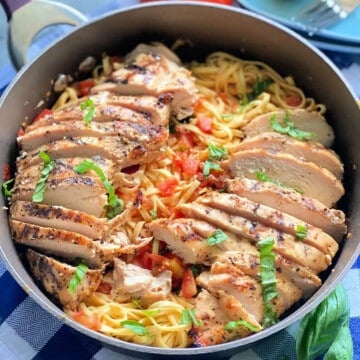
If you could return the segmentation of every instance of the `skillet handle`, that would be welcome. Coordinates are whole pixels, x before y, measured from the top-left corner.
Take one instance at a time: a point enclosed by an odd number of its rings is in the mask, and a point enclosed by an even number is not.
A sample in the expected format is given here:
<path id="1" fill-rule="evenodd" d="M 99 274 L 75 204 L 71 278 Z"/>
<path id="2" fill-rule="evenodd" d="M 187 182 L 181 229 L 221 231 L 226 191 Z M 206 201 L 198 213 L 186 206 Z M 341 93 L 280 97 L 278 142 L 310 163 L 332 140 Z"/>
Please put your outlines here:
<path id="1" fill-rule="evenodd" d="M 15 65 L 19 70 L 28 60 L 28 50 L 35 35 L 41 30 L 50 25 L 57 24 L 67 24 L 75 26 L 84 23 L 88 20 L 81 12 L 67 5 L 55 1 L 43 0 L 1 0 L 7 14 L 9 21 L 9 47 L 12 58 Z"/>

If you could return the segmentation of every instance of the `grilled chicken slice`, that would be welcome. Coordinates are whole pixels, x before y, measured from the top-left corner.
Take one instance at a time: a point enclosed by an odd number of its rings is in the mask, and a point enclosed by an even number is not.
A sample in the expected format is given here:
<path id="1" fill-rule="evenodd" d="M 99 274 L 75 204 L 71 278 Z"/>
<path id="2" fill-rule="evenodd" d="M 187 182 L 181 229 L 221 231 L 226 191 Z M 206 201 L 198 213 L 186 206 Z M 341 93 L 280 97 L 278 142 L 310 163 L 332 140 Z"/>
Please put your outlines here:
<path id="1" fill-rule="evenodd" d="M 15 220 L 10 220 L 10 225 L 13 238 L 16 243 L 29 246 L 47 254 L 62 257 L 71 260 L 80 259 L 91 267 L 98 268 L 114 259 L 112 258 L 121 254 L 121 246 L 110 242 L 103 241 L 95 241 L 86 236 L 75 233 L 70 231 L 52 228 L 44 227 L 38 225 L 30 224 Z"/>
<path id="2" fill-rule="evenodd" d="M 242 338 L 251 334 L 251 331 L 247 328 L 243 326 L 237 326 L 234 330 L 230 331 L 225 330 L 225 326 L 231 321 L 245 320 L 255 327 L 261 329 L 261 326 L 246 311 L 236 299 L 232 299 L 226 294 L 216 297 L 203 288 L 197 296 L 194 304 L 196 317 L 200 324 L 192 329 L 191 334 L 195 345 L 200 347 L 214 345 L 226 342 L 236 338 Z"/>
<path id="3" fill-rule="evenodd" d="M 88 137 L 100 138 L 113 136 L 124 140 L 124 143 L 131 142 L 137 142 L 146 145 L 151 141 L 151 146 L 156 147 L 161 147 L 167 139 L 168 133 L 166 128 L 162 126 L 152 124 L 146 120 L 142 122 L 120 121 L 116 121 L 100 123 L 92 123 L 88 126 L 82 121 L 72 121 L 62 122 L 40 127 L 31 131 L 26 131 L 24 135 L 20 136 L 17 140 L 21 148 L 26 151 L 30 151 L 44 144 L 67 138 Z"/>
<path id="4" fill-rule="evenodd" d="M 128 264 L 118 258 L 114 258 L 114 265 L 113 275 L 114 283 L 111 293 L 111 297 L 120 302 L 126 302 L 135 299 L 139 299 L 144 306 L 148 306 L 157 301 L 166 299 L 170 295 L 171 289 L 171 272 L 167 270 L 161 273 L 157 276 L 153 276 L 150 271 L 133 264 Z"/>
<path id="5" fill-rule="evenodd" d="M 245 178 L 226 179 L 227 190 L 240 196 L 245 197 L 253 201 L 270 207 L 293 216 L 322 230 L 327 233 L 339 242 L 344 236 L 346 232 L 345 217 L 344 213 L 340 210 L 329 208 L 314 198 L 304 196 L 292 189 L 284 188 L 269 182 L 261 182 Z"/>
<path id="6" fill-rule="evenodd" d="M 50 205 L 19 200 L 12 203 L 10 209 L 10 219 L 41 226 L 46 227 L 61 229 L 80 234 L 93 239 L 102 239 L 106 231 L 106 220 L 103 218 L 99 218 L 84 212 L 74 210 L 59 206 L 52 206 Z"/>
<path id="7" fill-rule="evenodd" d="M 223 162 L 224 166 L 230 170 L 231 174 L 235 177 L 247 177 L 256 180 L 259 173 L 263 173 L 269 178 L 279 182 L 285 186 L 301 191 L 306 196 L 312 197 L 317 199 L 327 206 L 334 206 L 344 193 L 344 189 L 342 184 L 332 173 L 325 169 L 319 167 L 314 163 L 298 159 L 289 154 L 280 152 L 276 153 L 260 149 L 252 149 L 238 152 L 229 157 L 227 161 Z"/>
<path id="8" fill-rule="evenodd" d="M 92 94 L 101 91 L 111 91 L 120 94 L 143 95 L 149 95 L 158 97 L 161 102 L 170 105 L 172 115 L 179 119 L 190 117 L 193 113 L 193 107 L 197 92 L 194 80 L 191 75 L 190 71 L 178 65 L 161 54 L 151 52 L 147 53 L 139 53 L 135 56 L 129 57 L 129 62 L 126 62 L 124 66 L 111 74 L 111 82 L 98 85 L 91 89 Z"/>
<path id="9" fill-rule="evenodd" d="M 255 243 L 262 239 L 271 238 L 275 240 L 274 251 L 305 267 L 309 268 L 316 274 L 326 269 L 331 263 L 331 257 L 322 253 L 317 249 L 309 245 L 302 241 L 297 240 L 294 236 L 282 232 L 259 223 L 260 222 L 254 222 L 239 216 L 230 214 L 224 211 L 205 206 L 197 203 L 191 204 L 181 204 L 180 209 L 186 216 L 204 220 L 225 231 L 229 231 L 249 239 Z"/>
<path id="10" fill-rule="evenodd" d="M 147 163 L 153 161 L 163 154 L 162 141 L 166 142 L 166 137 L 156 141 L 156 145 L 153 149 L 151 145 L 154 145 L 155 139 L 149 139 L 148 143 L 143 145 L 136 141 L 128 141 L 112 136 L 107 136 L 102 138 L 78 137 L 60 140 L 40 146 L 40 147 L 29 152 L 22 151 L 17 161 L 18 170 L 42 161 L 38 154 L 40 150 L 47 152 L 52 159 L 75 157 L 79 157 L 90 158 L 96 155 L 113 161 L 117 163 L 119 169 L 138 164 Z M 165 133 L 160 134 L 161 138 Z"/>
<path id="11" fill-rule="evenodd" d="M 75 311 L 82 302 L 97 289 L 102 279 L 103 268 L 99 269 L 88 269 L 80 282 L 75 288 L 74 293 L 69 290 L 69 284 L 76 271 L 75 267 L 46 256 L 30 249 L 28 249 L 26 253 L 30 268 L 36 280 L 41 283 L 45 290 L 59 301 L 67 309 Z"/>
<path id="12" fill-rule="evenodd" d="M 236 150 L 238 151 L 255 149 L 260 148 L 272 152 L 283 152 L 291 154 L 297 158 L 312 162 L 321 167 L 325 168 L 331 172 L 340 180 L 342 179 L 344 170 L 343 165 L 335 152 L 326 148 L 319 143 L 313 141 L 309 142 L 300 141 L 285 135 L 274 132 L 266 133 L 266 132 L 246 139 L 237 146 Z"/>
<path id="13" fill-rule="evenodd" d="M 271 125 L 271 119 L 274 119 L 283 126 L 287 125 L 283 123 L 286 116 L 294 125 L 298 129 L 312 133 L 311 141 L 315 141 L 322 144 L 326 147 L 331 147 L 334 140 L 334 134 L 333 130 L 322 115 L 317 112 L 310 112 L 304 109 L 297 109 L 292 111 L 286 110 L 282 110 L 268 113 L 254 118 L 249 124 L 244 127 L 244 132 L 247 138 L 252 137 L 262 133 L 275 131 L 274 130 Z"/>
<path id="14" fill-rule="evenodd" d="M 338 244 L 331 236 L 322 231 L 322 230 L 292 216 L 248 199 L 234 194 L 214 192 L 210 192 L 199 198 L 196 202 L 226 211 L 228 213 L 241 216 L 252 221 L 257 221 L 281 231 L 285 232 L 297 237 L 302 235 L 301 240 L 310 245 L 315 247 L 325 254 L 329 254 L 333 258 L 338 250 Z"/>

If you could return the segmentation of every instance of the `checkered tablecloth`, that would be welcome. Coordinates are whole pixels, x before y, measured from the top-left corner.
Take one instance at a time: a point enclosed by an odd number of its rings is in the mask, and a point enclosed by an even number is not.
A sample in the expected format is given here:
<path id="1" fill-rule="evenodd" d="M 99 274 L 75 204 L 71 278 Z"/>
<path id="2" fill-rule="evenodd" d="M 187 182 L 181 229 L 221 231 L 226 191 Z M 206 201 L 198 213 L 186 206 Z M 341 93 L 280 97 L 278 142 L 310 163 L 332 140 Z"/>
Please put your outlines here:
<path id="1" fill-rule="evenodd" d="M 0 360 L 91 360 L 112 360 L 119 359 L 130 360 L 135 358 L 119 354 L 103 346 L 98 342 L 82 335 L 48 313 L 33 301 L 17 284 L 6 269 L 4 264 L 0 259 Z M 233 356 L 232 360 L 250 360 L 296 359 L 295 348 L 295 338 L 299 323 L 296 323 L 264 341 L 259 345 Z M 354 360 L 360 360 L 360 258 L 359 258 L 343 280 L 343 284 L 348 294 L 351 310 L 350 326 L 354 345 Z M 360 55 L 351 55 L 327 52 L 326 54 L 342 71 L 360 99 Z M 92 10 L 86 13 L 90 18 L 122 6 L 136 4 L 137 0 L 122 0 L 98 2 L 97 7 L 93 4 L 97 1 L 63 1 L 69 3 L 77 3 L 82 11 L 87 4 Z M 10 61 L 0 57 L 0 95 L 16 73 Z M 42 37 L 32 46 L 34 54 L 44 46 Z M 56 32 L 44 35 L 46 41 L 57 36 Z"/>

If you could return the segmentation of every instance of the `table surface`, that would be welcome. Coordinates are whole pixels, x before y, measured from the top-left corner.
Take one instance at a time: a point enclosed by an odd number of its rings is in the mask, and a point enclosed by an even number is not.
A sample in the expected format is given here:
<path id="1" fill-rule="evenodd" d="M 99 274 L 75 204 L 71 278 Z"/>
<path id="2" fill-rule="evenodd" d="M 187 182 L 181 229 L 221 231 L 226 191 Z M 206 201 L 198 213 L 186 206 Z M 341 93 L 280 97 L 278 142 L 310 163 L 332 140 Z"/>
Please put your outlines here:
<path id="1" fill-rule="evenodd" d="M 50 315 L 25 294 L 13 279 L 5 267 L 4 263 L 0 259 L 0 287 L 1 291 L 0 302 L 0 359 L 7 360 L 28 360 L 32 359 L 43 360 L 73 359 L 80 360 L 109 360 L 122 359 L 129 360 L 134 358 L 116 353 L 96 341 L 84 336 L 65 325 L 57 319 Z M 247 350 L 232 357 L 232 360 L 240 359 L 244 360 L 251 359 L 296 359 L 295 348 L 295 338 L 299 323 L 295 324 L 266 340 L 256 347 Z M 354 360 L 360 360 L 360 257 L 345 277 L 342 282 L 348 294 L 351 312 L 350 327 L 354 345 Z M 324 53 L 338 66 L 358 97 L 360 99 L 360 55 L 331 52 Z M 75 7 L 91 18 L 124 6 L 137 4 L 138 0 L 107 0 L 99 2 L 95 0 L 63 0 L 62 2 Z M 11 63 L 6 45 L 7 33 L 7 25 L 5 15 L 0 8 L 0 95 L 17 72 Z M 30 51 L 34 55 L 42 50 L 44 38 L 49 42 L 49 38 L 57 36 L 56 29 L 51 33 L 40 35 L 35 42 Z"/>

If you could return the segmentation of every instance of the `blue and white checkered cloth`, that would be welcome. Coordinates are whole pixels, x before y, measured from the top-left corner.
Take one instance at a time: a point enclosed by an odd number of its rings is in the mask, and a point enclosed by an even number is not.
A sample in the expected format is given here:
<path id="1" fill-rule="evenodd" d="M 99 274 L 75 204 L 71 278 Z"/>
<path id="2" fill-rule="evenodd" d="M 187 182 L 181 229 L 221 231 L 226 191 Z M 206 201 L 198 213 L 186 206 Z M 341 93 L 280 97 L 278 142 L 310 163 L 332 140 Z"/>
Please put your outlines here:
<path id="1" fill-rule="evenodd" d="M 131 360 L 135 358 L 117 353 L 105 347 L 97 341 L 83 335 L 69 327 L 48 313 L 33 301 L 18 285 L 6 269 L 4 264 L 0 259 L 0 360 L 113 360 L 118 359 Z M 265 340 L 259 345 L 233 356 L 231 360 L 266 360 L 283 359 L 296 360 L 295 345 L 295 338 L 299 323 L 299 322 Z M 349 297 L 351 313 L 350 326 L 354 347 L 354 360 L 360 360 L 360 257 L 342 281 Z M 334 53 L 326 53 L 341 70 L 360 99 L 360 55 L 350 55 Z M 15 71 L 10 62 L 2 61 L 0 68 L 0 95 L 15 74 Z M 91 17 L 125 5 L 132 5 L 138 1 L 132 0 L 119 0 L 110 2 L 105 6 L 103 2 L 93 13 L 87 14 Z M 41 49 L 43 45 L 41 40 L 33 46 Z M 94 5 L 94 1 L 89 0 L 85 3 Z M 56 34 L 52 34 L 55 39 Z"/>

